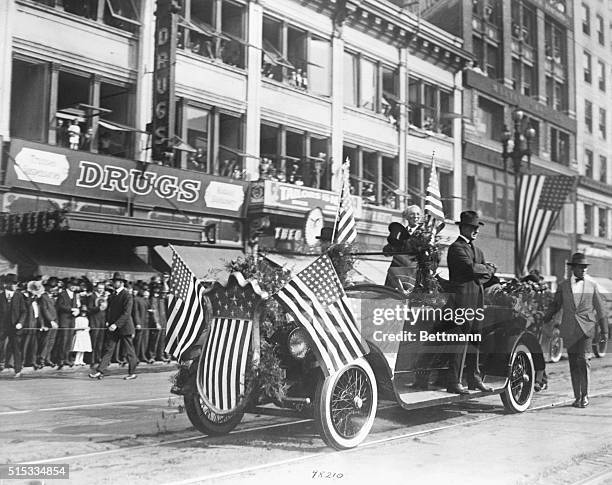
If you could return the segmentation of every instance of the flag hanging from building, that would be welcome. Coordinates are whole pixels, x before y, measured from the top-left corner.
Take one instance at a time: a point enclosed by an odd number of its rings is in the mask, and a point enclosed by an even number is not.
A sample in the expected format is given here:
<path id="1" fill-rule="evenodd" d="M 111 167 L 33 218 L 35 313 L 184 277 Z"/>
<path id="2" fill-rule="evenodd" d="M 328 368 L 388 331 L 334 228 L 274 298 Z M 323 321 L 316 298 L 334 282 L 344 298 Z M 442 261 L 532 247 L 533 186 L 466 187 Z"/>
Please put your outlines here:
<path id="1" fill-rule="evenodd" d="M 517 221 L 517 272 L 519 276 L 527 273 L 528 269 L 534 262 L 541 250 L 547 237 L 555 223 L 562 207 L 570 193 L 574 188 L 575 178 L 570 176 L 552 176 L 523 174 L 519 179 L 518 194 L 518 212 L 515 216 Z"/>
<path id="2" fill-rule="evenodd" d="M 429 181 L 426 190 L 426 196 L 424 212 L 430 219 L 444 221 L 444 213 L 439 186 L 437 172 L 434 160 L 432 156 L 432 161 Z"/>
<path id="3" fill-rule="evenodd" d="M 203 296 L 204 288 L 201 282 L 199 282 L 171 245 L 172 253 L 172 262 L 170 284 L 171 294 L 169 298 L 168 313 L 169 314 L 166 332 L 166 344 L 165 351 L 177 358 L 196 341 L 203 327 L 205 311 Z"/>
<path id="4" fill-rule="evenodd" d="M 335 222 L 333 242 L 338 243 L 350 243 L 354 242 L 357 236 L 356 223 L 354 216 L 350 190 L 350 184 L 349 180 L 350 172 L 350 162 L 348 158 L 342 167 L 342 186 L 339 204 Z"/>
<path id="5" fill-rule="evenodd" d="M 329 257 L 324 254 L 291 279 L 275 296 L 293 319 L 307 331 L 314 345 L 314 350 L 325 365 L 326 375 L 331 375 L 342 367 L 367 353 L 367 344 L 362 341 L 361 334 L 341 283 Z"/>

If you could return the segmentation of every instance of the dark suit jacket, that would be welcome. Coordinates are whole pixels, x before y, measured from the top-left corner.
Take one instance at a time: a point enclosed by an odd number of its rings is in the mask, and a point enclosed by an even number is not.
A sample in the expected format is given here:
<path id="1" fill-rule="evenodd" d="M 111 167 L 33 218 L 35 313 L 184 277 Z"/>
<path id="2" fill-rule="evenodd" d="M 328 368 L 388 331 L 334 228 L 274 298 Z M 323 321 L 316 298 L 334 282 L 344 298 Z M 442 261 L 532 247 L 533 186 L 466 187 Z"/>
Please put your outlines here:
<path id="1" fill-rule="evenodd" d="M 28 310 L 24 296 L 18 291 L 14 292 L 13 296 L 10 303 L 7 300 L 5 291 L 0 291 L 0 328 L 7 331 L 12 332 L 16 331 L 15 327 L 19 322 L 25 327 L 27 323 Z"/>
<path id="2" fill-rule="evenodd" d="M 66 290 L 64 289 L 59 293 L 56 304 L 56 308 L 58 316 L 58 323 L 61 328 L 67 328 L 74 327 L 74 320 L 75 318 L 72 314 L 72 308 L 78 308 L 77 297 L 76 291 L 71 299 Z"/>
<path id="3" fill-rule="evenodd" d="M 382 251 L 388 256 L 393 256 L 392 260 L 387 273 L 385 284 L 386 286 L 393 287 L 401 291 L 408 288 L 404 288 L 403 284 L 410 283 L 414 284 L 416 275 L 416 264 L 413 260 L 415 256 L 404 254 L 393 254 L 396 252 L 405 252 L 409 246 L 410 235 L 407 240 L 399 247 L 388 244 L 384 246 Z M 406 230 L 410 231 L 410 227 L 406 226 Z M 397 282 L 399 278 L 401 284 Z M 415 229 L 419 227 L 418 225 Z"/>
<path id="4" fill-rule="evenodd" d="M 106 321 L 106 309 L 102 310 L 100 306 L 103 297 L 94 292 L 87 297 L 88 315 L 90 326 L 92 328 L 104 328 Z"/>
<path id="5" fill-rule="evenodd" d="M 141 296 L 134 297 L 133 310 L 133 317 L 134 325 L 141 325 L 142 328 L 148 328 L 149 324 L 149 320 L 150 312 L 148 311 L 151 307 L 149 300 Z"/>
<path id="6" fill-rule="evenodd" d="M 46 293 L 43 293 L 38 300 L 39 310 L 39 327 L 44 327 L 51 328 L 51 322 L 56 322 L 57 324 L 58 318 L 57 313 L 53 299 Z"/>
<path id="7" fill-rule="evenodd" d="M 483 252 L 475 246 L 473 248 L 460 236 L 449 248 L 447 258 L 447 262 L 449 270 L 450 290 L 454 293 L 453 303 L 455 308 L 476 308 L 484 306 L 484 292 L 481 280 L 487 276 L 491 276 L 491 270 L 485 264 L 485 260 Z"/>
<path id="8" fill-rule="evenodd" d="M 574 295 L 571 286 L 571 279 L 565 280 L 560 283 L 554 297 L 553 301 L 544 317 L 544 321 L 549 321 L 559 310 L 563 309 L 562 319 L 560 329 L 561 336 L 565 341 L 567 348 L 582 338 L 594 336 L 596 322 L 600 325 L 601 335 L 608 336 L 607 319 L 602 298 L 598 291 L 596 283 L 587 276 L 584 280 L 584 288 L 582 294 Z"/>
<path id="9" fill-rule="evenodd" d="M 118 294 L 114 294 L 109 297 L 107 313 L 107 321 L 110 325 L 115 324 L 117 328 L 116 332 L 120 335 L 134 335 L 135 331 L 132 315 L 133 303 L 133 297 L 124 289 Z"/>

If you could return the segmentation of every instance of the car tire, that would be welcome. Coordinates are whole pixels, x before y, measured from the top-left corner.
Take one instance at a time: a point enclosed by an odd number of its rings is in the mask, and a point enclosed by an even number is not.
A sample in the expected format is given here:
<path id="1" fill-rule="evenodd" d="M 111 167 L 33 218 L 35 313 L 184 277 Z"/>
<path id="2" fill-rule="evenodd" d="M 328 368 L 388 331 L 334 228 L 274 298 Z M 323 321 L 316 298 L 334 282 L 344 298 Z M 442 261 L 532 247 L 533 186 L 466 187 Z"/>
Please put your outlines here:
<path id="1" fill-rule="evenodd" d="M 501 395 L 502 402 L 506 410 L 511 413 L 520 413 L 525 411 L 529 408 L 534 393 L 535 373 L 532 355 L 528 347 L 524 343 L 519 343 L 513 351 L 512 356 L 509 377 L 504 391 Z"/>
<path id="2" fill-rule="evenodd" d="M 207 407 L 201 397 L 196 393 L 192 393 L 184 396 L 184 401 L 186 413 L 193 426 L 199 431 L 210 436 L 219 436 L 227 434 L 233 430 L 241 421 L 244 413 L 240 412 L 222 415 L 214 413 L 211 409 Z"/>

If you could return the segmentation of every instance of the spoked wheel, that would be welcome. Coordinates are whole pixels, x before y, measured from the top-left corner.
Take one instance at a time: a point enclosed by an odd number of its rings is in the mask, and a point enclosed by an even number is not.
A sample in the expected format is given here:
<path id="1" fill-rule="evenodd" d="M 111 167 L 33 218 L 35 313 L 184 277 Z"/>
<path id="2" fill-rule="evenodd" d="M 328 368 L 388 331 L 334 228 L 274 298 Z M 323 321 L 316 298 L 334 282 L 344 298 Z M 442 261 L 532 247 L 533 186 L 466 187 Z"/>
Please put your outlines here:
<path id="1" fill-rule="evenodd" d="M 549 360 L 554 363 L 559 362 L 561 358 L 563 349 L 563 341 L 559 334 L 558 330 L 555 330 L 552 337 L 550 342 L 549 353 Z"/>
<path id="2" fill-rule="evenodd" d="M 338 449 L 345 449 L 352 448 L 360 444 L 368 434 L 373 424 L 376 413 L 378 396 L 375 376 L 368 362 L 362 358 L 346 366 L 333 375 L 321 380 L 317 388 L 315 399 L 315 422 L 321 436 L 328 445 Z"/>
<path id="3" fill-rule="evenodd" d="M 523 412 L 528 409 L 532 399 L 534 391 L 535 372 L 531 352 L 527 346 L 523 344 L 519 344 L 513 352 L 509 379 L 505 389 L 501 396 L 502 401 L 506 410 L 512 413 L 518 413 Z"/>
<path id="4" fill-rule="evenodd" d="M 190 421 L 197 430 L 205 434 L 212 436 L 217 436 L 226 434 L 233 430 L 240 422 L 244 413 L 219 414 L 215 413 L 208 407 L 204 403 L 199 394 L 195 393 L 184 396 L 185 410 Z"/>

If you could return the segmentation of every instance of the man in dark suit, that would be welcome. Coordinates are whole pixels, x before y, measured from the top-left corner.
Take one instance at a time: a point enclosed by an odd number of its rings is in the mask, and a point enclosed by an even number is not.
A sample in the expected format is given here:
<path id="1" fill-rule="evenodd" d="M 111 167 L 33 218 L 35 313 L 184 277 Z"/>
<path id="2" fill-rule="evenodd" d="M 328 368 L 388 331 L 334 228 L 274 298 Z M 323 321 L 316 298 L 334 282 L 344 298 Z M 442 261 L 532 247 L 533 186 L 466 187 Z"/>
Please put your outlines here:
<path id="1" fill-rule="evenodd" d="M 473 244 L 481 227 L 484 223 L 480 221 L 477 213 L 473 211 L 465 211 L 460 214 L 459 228 L 460 234 L 456 241 L 449 247 L 447 259 L 450 284 L 452 295 L 450 303 L 454 309 L 476 309 L 484 307 L 484 296 L 483 283 L 493 275 L 495 269 L 490 265 L 486 264 L 483 252 Z M 477 342 L 470 342 L 466 350 L 463 343 L 449 346 L 454 349 L 449 356 L 448 392 L 467 395 L 468 391 L 461 383 L 461 376 L 463 356 L 465 351 L 466 378 L 469 388 L 485 391 L 493 390 L 484 384 L 480 376 L 478 368 L 478 347 Z M 453 332 L 474 333 L 479 333 L 478 322 L 472 321 L 454 327 Z"/>
<path id="2" fill-rule="evenodd" d="M 389 244 L 383 248 L 383 253 L 393 257 L 386 276 L 385 285 L 403 291 L 406 289 L 406 284 L 415 279 L 416 269 L 416 264 L 412 261 L 413 256 L 406 254 L 393 254 L 396 253 L 405 253 L 407 246 L 407 242 L 420 225 L 422 215 L 420 207 L 416 205 L 410 205 L 403 211 L 402 216 L 409 223 L 404 227 L 398 223 L 393 223 L 389 226 L 390 232 L 388 239 Z"/>
<path id="3" fill-rule="evenodd" d="M 106 313 L 108 302 L 108 294 L 106 290 L 106 285 L 104 281 L 100 281 L 95 284 L 94 292 L 88 298 L 89 325 L 91 330 L 92 349 L 91 366 L 92 368 L 99 364 L 102 358 L 104 338 L 106 330 L 105 324 L 106 322 Z"/>
<path id="4" fill-rule="evenodd" d="M 37 327 L 40 328 L 38 342 L 39 354 L 37 360 L 37 367 L 41 368 L 45 365 L 53 365 L 50 360 L 51 356 L 51 352 L 55 343 L 57 332 L 59 326 L 57 322 L 58 318 L 55 303 L 48 293 L 48 286 L 44 286 L 39 282 L 35 282 L 31 289 L 31 293 L 35 296 L 38 307 Z"/>
<path id="5" fill-rule="evenodd" d="M 102 378 L 106 369 L 110 363 L 114 352 L 117 345 L 122 343 L 126 352 L 129 367 L 128 374 L 124 379 L 128 380 L 136 378 L 135 370 L 138 363 L 133 344 L 133 340 L 135 329 L 132 318 L 133 302 L 133 298 L 125 288 L 126 280 L 123 274 L 119 272 L 115 272 L 113 276 L 113 286 L 116 292 L 109 297 L 107 312 L 107 331 L 105 339 L 103 356 L 96 372 L 89 374 L 90 378 Z"/>
<path id="6" fill-rule="evenodd" d="M 568 264 L 571 268 L 572 274 L 570 278 L 565 280 L 560 283 L 550 307 L 544 316 L 544 322 L 548 322 L 561 308 L 563 311 L 560 332 L 567 348 L 572 384 L 575 400 L 572 406 L 582 408 L 586 407 L 589 403 L 588 392 L 592 343 L 596 324 L 600 326 L 600 335 L 603 340 L 607 340 L 608 334 L 608 325 L 603 302 L 596 283 L 585 274 L 587 268 L 589 264 L 585 255 L 581 253 L 575 253 Z"/>
<path id="7" fill-rule="evenodd" d="M 7 274 L 4 279 L 5 290 L 0 293 L 0 343 L 8 338 L 7 348 L 12 350 L 14 363 L 15 378 L 21 377 L 22 363 L 22 336 L 23 330 L 27 317 L 27 306 L 24 296 L 17 289 L 17 279 L 15 274 Z M 0 355 L 0 361 L 4 361 L 4 355 Z M 3 353 L 1 348 L 0 353 Z"/>
<path id="8" fill-rule="evenodd" d="M 79 282 L 76 278 L 71 278 L 66 282 L 66 286 L 59 294 L 56 303 L 56 307 L 58 318 L 59 330 L 56 339 L 56 343 L 58 370 L 66 365 L 73 366 L 75 361 L 71 358 L 71 352 L 75 323 L 75 317 L 79 315 L 80 302 L 78 293 L 80 288 Z"/>

